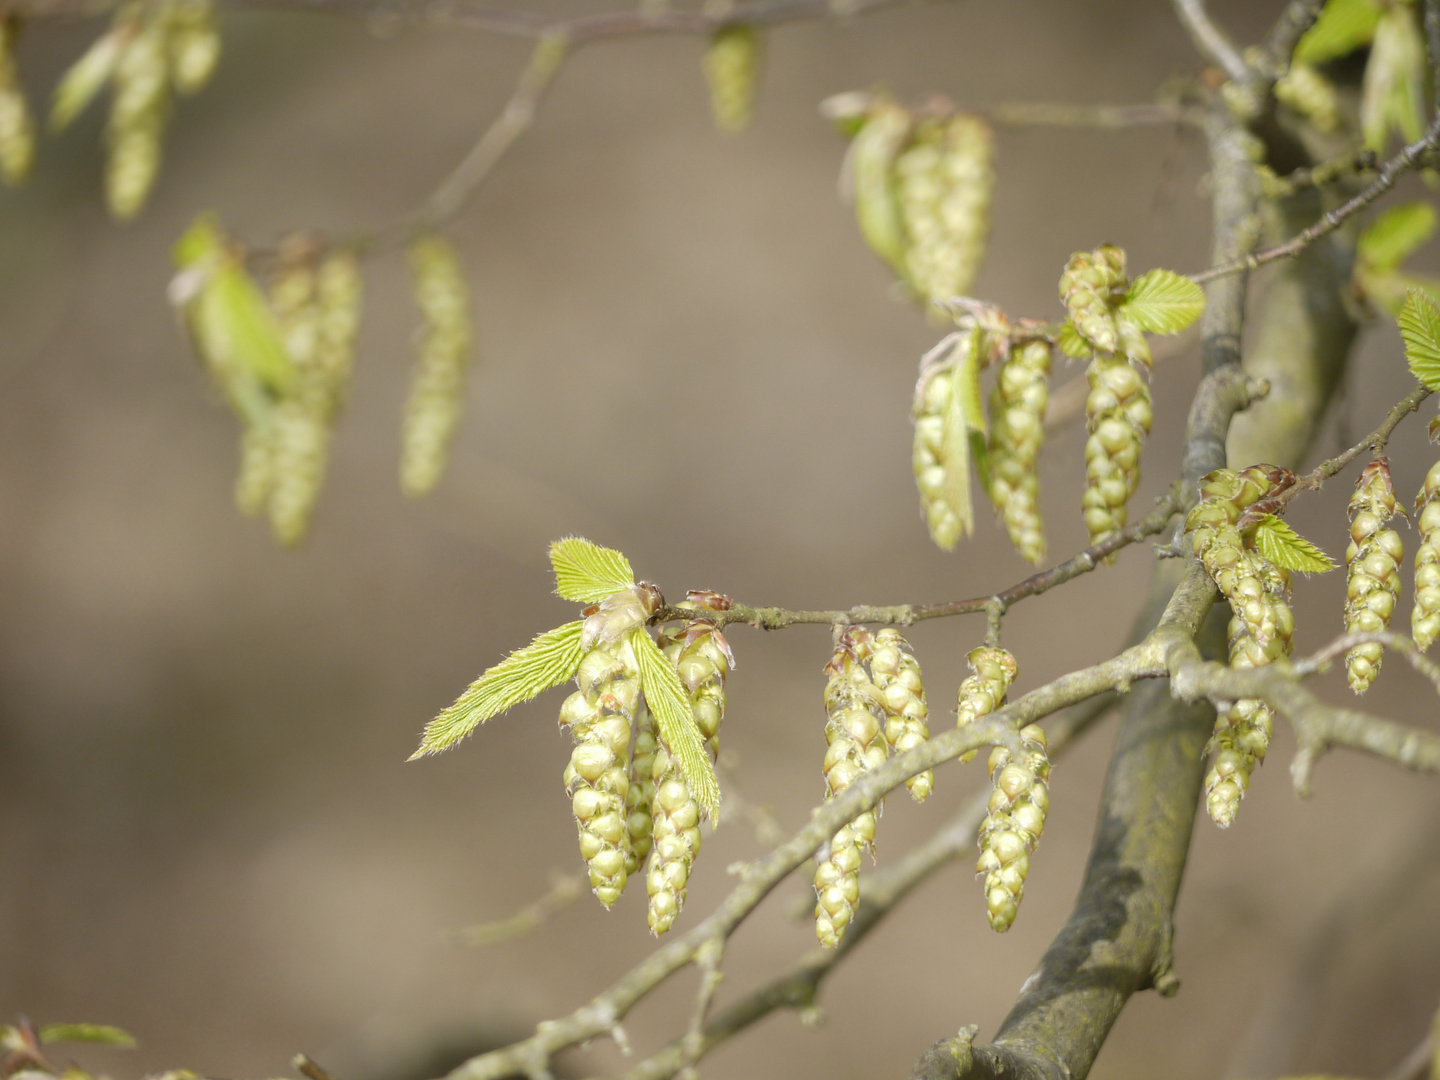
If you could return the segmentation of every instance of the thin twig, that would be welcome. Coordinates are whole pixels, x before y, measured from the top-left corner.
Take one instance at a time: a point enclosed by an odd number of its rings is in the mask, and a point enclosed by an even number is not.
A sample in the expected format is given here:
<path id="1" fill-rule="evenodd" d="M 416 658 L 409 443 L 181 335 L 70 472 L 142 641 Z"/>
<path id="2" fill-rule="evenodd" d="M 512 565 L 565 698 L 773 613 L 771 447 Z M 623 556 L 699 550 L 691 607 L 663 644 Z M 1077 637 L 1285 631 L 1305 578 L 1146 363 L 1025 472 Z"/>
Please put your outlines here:
<path id="1" fill-rule="evenodd" d="M 1426 658 L 1410 636 L 1387 631 L 1373 631 L 1341 635 L 1311 655 L 1291 665 L 1297 675 L 1304 676 L 1324 671 L 1336 657 L 1359 645 L 1377 643 L 1399 654 L 1440 692 L 1440 666 Z"/>
<path id="2" fill-rule="evenodd" d="M 799 624 L 825 625 L 886 624 L 906 626 L 928 619 L 993 610 L 998 604 L 1005 609 L 1022 599 L 1035 596 L 1097 568 L 1106 557 L 1141 539 L 1162 532 L 1172 517 L 1184 507 L 1183 489 L 1178 481 L 1159 498 L 1149 514 L 1109 538 L 1086 549 L 1050 569 L 1034 574 L 1002 591 L 968 599 L 940 603 L 881 606 L 858 605 L 847 610 L 793 610 L 780 607 L 756 607 L 736 602 L 727 610 L 703 615 L 720 626 L 742 623 L 771 631 Z M 667 605 L 654 616 L 658 622 L 695 619 L 695 609 Z"/>
<path id="3" fill-rule="evenodd" d="M 485 946 L 515 939 L 529 933 L 545 923 L 550 916 L 566 908 L 581 896 L 586 878 L 583 873 L 567 874 L 552 872 L 550 890 L 507 918 L 465 927 L 450 934 L 453 940 L 466 945 Z"/>
<path id="4" fill-rule="evenodd" d="M 1250 77 L 1250 69 L 1235 46 L 1210 18 L 1202 0 L 1173 0 L 1177 14 L 1199 52 L 1208 60 L 1219 66 L 1232 81 L 1243 82 Z"/>
<path id="5" fill-rule="evenodd" d="M 1276 261 L 1296 255 L 1311 243 L 1335 231 L 1347 220 L 1374 202 L 1393 187 L 1403 173 L 1418 164 L 1425 155 L 1440 146 L 1440 117 L 1436 117 L 1422 138 L 1406 147 L 1382 166 L 1376 179 L 1340 206 L 1328 211 L 1318 220 L 1289 241 L 1216 266 L 1190 276 L 1197 284 L 1252 270 Z"/>
<path id="6" fill-rule="evenodd" d="M 1326 481 L 1339 473 L 1359 456 L 1367 451 L 1379 454 L 1383 451 L 1395 429 L 1404 418 L 1417 410 L 1419 406 L 1433 392 L 1420 384 L 1392 408 L 1378 427 L 1359 442 L 1337 455 L 1319 464 L 1315 469 L 1296 478 L 1293 486 L 1277 494 L 1274 499 L 1275 513 L 1281 513 L 1291 500 L 1302 491 L 1320 490 Z"/>

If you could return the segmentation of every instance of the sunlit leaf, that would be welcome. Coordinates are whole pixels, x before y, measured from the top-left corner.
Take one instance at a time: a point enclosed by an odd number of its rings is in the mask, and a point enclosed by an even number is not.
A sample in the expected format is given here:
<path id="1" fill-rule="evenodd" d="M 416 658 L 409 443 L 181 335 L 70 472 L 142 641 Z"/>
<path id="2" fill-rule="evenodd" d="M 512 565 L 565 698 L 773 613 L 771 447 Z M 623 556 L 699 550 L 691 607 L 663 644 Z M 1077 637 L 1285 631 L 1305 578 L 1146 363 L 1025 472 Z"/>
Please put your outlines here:
<path id="1" fill-rule="evenodd" d="M 137 1045 L 135 1039 L 126 1031 L 114 1026 L 94 1024 L 68 1024 L 60 1023 L 43 1026 L 39 1030 L 39 1038 L 42 1045 L 60 1042 L 73 1042 L 102 1044 L 128 1048 L 133 1048 Z"/>
<path id="2" fill-rule="evenodd" d="M 1156 269 L 1147 272 L 1133 281 L 1117 313 L 1124 316 L 1142 330 L 1159 334 L 1172 334 L 1183 330 L 1197 319 L 1203 311 L 1205 304 L 1204 292 L 1198 284 L 1184 276 L 1169 270 Z"/>
<path id="3" fill-rule="evenodd" d="M 482 723 L 518 704 L 572 677 L 578 668 L 581 657 L 580 637 L 584 621 L 578 620 L 537 636 L 531 644 L 515 652 L 482 674 L 456 701 L 427 724 L 419 747 L 410 760 L 447 749 L 463 739 Z"/>
<path id="4" fill-rule="evenodd" d="M 1428 240 L 1436 228 L 1437 212 L 1429 202 L 1416 202 L 1393 207 L 1379 216 L 1360 236 L 1357 247 L 1357 260 L 1362 261 L 1375 271 L 1382 273 L 1395 269 L 1405 259 Z"/>
<path id="5" fill-rule="evenodd" d="M 596 603 L 616 593 L 635 585 L 633 570 L 623 554 L 616 550 L 600 546 L 580 537 L 566 537 L 551 544 L 550 557 L 557 581 L 557 593 L 564 599 L 587 604 Z"/>
<path id="6" fill-rule="evenodd" d="M 1260 519 L 1255 534 L 1255 547 L 1259 553 L 1279 568 L 1300 573 L 1324 573 L 1334 569 L 1338 566 L 1325 552 L 1296 532 L 1283 520 L 1272 514 L 1267 514 Z"/>
<path id="7" fill-rule="evenodd" d="M 1300 39 L 1294 53 L 1294 60 L 1307 64 L 1320 64 L 1346 55 L 1371 41 L 1382 10 L 1373 0 L 1328 0 L 1318 19 Z"/>
<path id="8" fill-rule="evenodd" d="M 1406 301 L 1397 319 L 1401 335 L 1405 343 L 1407 360 L 1416 379 L 1432 390 L 1440 390 L 1440 308 L 1420 290 L 1414 289 L 1408 292 Z"/>
<path id="9" fill-rule="evenodd" d="M 643 695 L 656 720 L 661 738 L 672 757 L 678 762 L 691 793 L 703 808 L 714 818 L 719 810 L 719 788 L 712 764 L 704 748 L 702 737 L 676 670 L 644 628 L 637 628 L 630 634 L 639 669 Z"/>

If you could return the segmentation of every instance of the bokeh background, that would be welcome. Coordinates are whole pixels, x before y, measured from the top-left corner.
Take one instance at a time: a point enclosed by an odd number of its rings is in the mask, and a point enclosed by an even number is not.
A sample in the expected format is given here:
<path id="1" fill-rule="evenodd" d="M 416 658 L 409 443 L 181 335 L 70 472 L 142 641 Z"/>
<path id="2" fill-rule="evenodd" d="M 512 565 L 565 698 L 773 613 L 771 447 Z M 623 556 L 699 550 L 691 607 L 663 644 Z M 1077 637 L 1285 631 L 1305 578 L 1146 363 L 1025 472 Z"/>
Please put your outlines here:
<path id="1" fill-rule="evenodd" d="M 560 775 L 569 751 L 554 721 L 562 690 L 514 711 L 447 756 L 406 765 L 421 726 L 486 665 L 574 612 L 550 593 L 546 543 L 571 532 L 620 548 L 671 596 L 705 586 L 757 603 L 823 606 L 965 597 L 1011 584 L 1027 569 L 989 527 L 951 556 L 933 548 L 915 511 L 908 412 L 916 359 L 940 333 L 899 298 L 835 193 L 843 143 L 816 113 L 823 96 L 882 83 L 910 99 L 938 90 L 962 102 L 1140 102 L 1197 61 L 1166 4 L 968 0 L 772 32 L 756 125 L 738 138 L 711 130 L 696 40 L 659 38 L 598 44 L 573 57 L 537 122 L 450 229 L 473 279 L 479 350 L 451 470 L 436 495 L 412 504 L 397 491 L 398 426 L 416 318 L 400 256 L 371 263 L 355 384 L 309 544 L 286 554 L 230 503 L 237 431 L 189 354 L 165 301 L 170 245 L 194 213 L 213 208 L 239 233 L 263 243 L 296 226 L 346 230 L 398 214 L 424 197 L 500 108 L 528 51 L 523 41 L 306 14 L 226 12 L 226 52 L 213 88 L 178 109 L 158 190 L 138 223 L 117 229 L 99 206 L 101 117 L 44 144 L 33 182 L 0 202 L 0 1015 L 116 1023 L 139 1035 L 141 1050 L 82 1055 L 120 1078 L 176 1065 L 231 1078 L 283 1075 L 292 1052 L 307 1050 L 347 1080 L 404 1080 L 571 1009 L 608 985 L 651 947 L 637 888 L 608 914 L 587 896 L 528 938 L 480 949 L 455 946 L 446 932 L 508 915 L 580 865 Z M 1294 743 L 1284 728 L 1232 831 L 1199 821 L 1175 936 L 1180 996 L 1133 1000 L 1097 1063 L 1095 1077 L 1263 1077 L 1307 1070 L 1382 1076 L 1420 1039 L 1440 999 L 1440 785 L 1350 754 L 1327 758 L 1308 803 L 1292 797 L 1285 768 Z M 991 933 L 967 862 L 941 871 L 848 959 L 822 993 L 829 1024 L 814 1031 L 781 1013 L 704 1062 L 707 1078 L 902 1076 L 923 1046 L 971 1022 L 988 1038 L 1070 908 L 1086 856 L 1114 719 L 1093 731 L 1054 771 L 1054 809 L 1016 927 Z M 1209 259 L 1203 149 L 1194 135 L 1160 127 L 1120 131 L 1001 130 L 991 256 L 976 291 L 1013 312 L 1054 316 L 1056 274 L 1070 251 L 1108 241 L 1125 246 L 1134 268 L 1199 269 Z M 738 626 L 727 733 L 735 789 L 796 828 L 821 795 L 823 627 L 766 635 Z M 1115 650 L 1139 601 L 1152 554 L 1142 544 L 1110 567 L 1012 612 L 1005 626 L 1026 689 Z M 1374 325 L 1313 458 L 1368 430 L 1408 385 L 1393 325 Z M 786 914 L 807 889 L 799 879 L 782 886 L 732 942 L 722 1005 L 812 946 L 812 927 Z M 1156 373 L 1157 418 L 1138 507 L 1177 473 L 1180 428 L 1199 362 L 1191 338 Z M 979 765 L 943 768 L 924 808 L 893 798 L 880 828 L 882 864 L 936 828 L 985 777 Z M 1042 472 L 1052 554 L 1078 550 L 1082 434 L 1075 425 L 1051 438 Z M 940 726 L 982 625 L 972 616 L 913 629 Z M 710 910 L 761 843 L 737 814 L 704 848 L 681 927 Z M 19 53 L 37 101 L 103 25 L 78 21 L 35 26 Z M 1438 722 L 1434 691 L 1392 660 L 1365 705 L 1422 726 Z M 1343 582 L 1334 574 L 1297 588 L 1298 649 L 1316 648 L 1338 631 Z M 694 981 L 686 974 L 626 1022 L 641 1053 L 680 1031 Z M 1338 556 L 1344 547 L 1346 480 L 1293 506 L 1295 525 Z M 1398 488 L 1413 491 L 1434 455 L 1415 421 L 1392 444 Z M 1256 39 L 1281 5 L 1233 0 L 1212 7 L 1240 38 Z M 625 1064 L 604 1041 L 561 1063 L 576 1076 Z M 1337 671 L 1321 684 L 1334 701 L 1349 696 Z"/>

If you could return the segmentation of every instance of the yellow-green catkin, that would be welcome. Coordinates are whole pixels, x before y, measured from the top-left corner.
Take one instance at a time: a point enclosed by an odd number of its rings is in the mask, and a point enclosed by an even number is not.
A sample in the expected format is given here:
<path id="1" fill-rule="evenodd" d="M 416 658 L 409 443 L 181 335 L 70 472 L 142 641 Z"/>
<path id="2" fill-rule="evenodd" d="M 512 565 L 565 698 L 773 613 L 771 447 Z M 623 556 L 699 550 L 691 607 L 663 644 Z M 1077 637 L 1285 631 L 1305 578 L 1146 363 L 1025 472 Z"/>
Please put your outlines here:
<path id="1" fill-rule="evenodd" d="M 1125 253 L 1114 245 L 1103 245 L 1090 252 L 1074 252 L 1065 266 L 1059 284 L 1059 293 L 1079 334 L 1096 349 L 1108 353 L 1120 351 L 1121 343 L 1114 312 L 1127 287 Z"/>
<path id="2" fill-rule="evenodd" d="M 871 676 L 886 714 L 884 733 L 891 752 L 900 755 L 928 740 L 928 707 L 919 664 L 903 636 L 893 628 L 885 628 L 876 633 L 870 661 Z M 915 802 L 923 802 L 933 789 L 934 770 L 926 770 L 905 781 L 907 788 Z"/>
<path id="3" fill-rule="evenodd" d="M 646 873 L 646 885 L 649 898 L 647 920 L 652 933 L 658 936 L 669 930 L 683 906 L 689 878 L 701 844 L 700 820 L 701 808 L 688 786 L 679 766 L 661 740 L 655 755 L 653 768 L 654 790 L 652 800 L 653 844 Z"/>
<path id="4" fill-rule="evenodd" d="M 140 212 L 152 188 L 160 165 L 163 131 L 170 108 L 170 83 L 168 71 L 168 25 L 164 18 L 152 13 L 144 17 L 127 39 L 118 58 L 113 77 L 114 94 L 107 133 L 109 148 L 105 178 L 105 191 L 108 208 L 115 220 L 128 221 Z"/>
<path id="5" fill-rule="evenodd" d="M 874 638 L 862 627 L 848 627 L 839 635 L 836 650 L 826 669 L 827 749 L 824 762 L 827 801 L 849 787 L 862 773 L 883 763 L 888 754 L 878 693 L 865 666 L 874 646 Z M 853 917 L 859 897 L 859 874 L 862 852 L 873 849 L 878 811 L 872 809 L 861 814 L 840 829 L 818 856 L 814 883 L 817 899 L 815 912 L 817 939 L 826 948 L 836 947 Z"/>
<path id="6" fill-rule="evenodd" d="M 1038 725 L 1029 725 L 1019 732 L 1024 748 L 1017 754 L 1000 745 L 993 750 L 988 764 L 993 786 L 986 819 L 979 832 L 980 855 L 976 873 L 982 875 L 988 919 L 993 930 L 1004 933 L 1011 927 L 1023 897 L 1030 857 L 1038 846 L 1049 804 L 1047 783 L 1050 771 L 1045 734 Z"/>
<path id="7" fill-rule="evenodd" d="M 1127 521 L 1127 500 L 1137 489 L 1141 476 L 1140 460 L 1143 443 L 1151 428 L 1153 417 L 1149 388 L 1143 376 L 1125 357 L 1097 352 L 1086 373 L 1091 388 L 1086 403 L 1088 439 L 1085 446 L 1086 484 L 1082 498 L 1082 513 L 1093 545 L 1121 532 Z"/>
<path id="8" fill-rule="evenodd" d="M 191 95 L 199 91 L 210 81 L 219 59 L 221 43 L 212 0 L 173 0 L 168 13 L 170 75 L 175 88 L 180 94 Z"/>
<path id="9" fill-rule="evenodd" d="M 1294 620 L 1288 604 L 1288 580 L 1283 572 L 1246 546 L 1240 527 L 1242 514 L 1286 479 L 1286 470 L 1259 464 L 1241 471 L 1216 470 L 1202 479 L 1199 500 L 1186 517 L 1193 550 L 1232 607 L 1229 629 L 1230 663 L 1236 667 L 1259 667 L 1289 654 Z M 1255 699 L 1242 699 L 1218 716 L 1208 750 L 1215 754 L 1205 782 L 1207 812 L 1221 828 L 1232 824 L 1255 767 L 1264 760 L 1273 728 L 1273 713 L 1267 705 Z"/>
<path id="10" fill-rule="evenodd" d="M 0 15 L 0 177 L 9 185 L 17 185 L 27 177 L 33 163 L 35 145 L 34 124 L 25 94 L 20 81 L 14 57 L 14 45 L 19 32 L 19 19 L 13 15 Z"/>
<path id="11" fill-rule="evenodd" d="M 654 757 L 651 808 L 653 823 L 653 843 L 646 879 L 649 898 L 648 923 L 655 935 L 666 933 L 683 907 L 688 881 L 701 845 L 700 819 L 701 808 L 688 787 L 678 765 L 661 740 Z M 661 638 L 661 649 L 677 670 L 690 702 L 692 713 L 713 762 L 718 754 L 720 725 L 726 708 L 725 681 L 734 659 L 721 631 L 711 623 L 697 620 Z"/>
<path id="12" fill-rule="evenodd" d="M 418 358 L 403 419 L 401 466 L 401 486 L 408 495 L 417 496 L 433 490 L 442 476 L 462 410 L 465 372 L 472 338 L 469 287 L 452 245 L 435 235 L 416 240 L 409 249 L 414 295 L 423 317 Z"/>
<path id="13" fill-rule="evenodd" d="M 1380 632 L 1388 627 L 1398 596 L 1400 586 L 1399 569 L 1404 554 L 1403 543 L 1398 533 L 1386 525 L 1397 509 L 1387 458 L 1377 456 L 1363 470 L 1347 508 L 1351 523 L 1351 540 L 1346 552 L 1347 576 L 1347 599 L 1345 607 L 1345 629 L 1350 634 Z M 1378 642 L 1356 645 L 1346 655 L 1346 666 L 1350 687 L 1357 694 L 1365 693 L 1381 666 L 1383 648 Z"/>
<path id="14" fill-rule="evenodd" d="M 654 765 L 659 743 L 654 719 L 643 699 L 637 704 L 636 733 L 631 755 L 629 785 L 626 798 L 626 821 L 630 842 L 626 865 L 627 876 L 636 873 L 649 856 L 653 841 L 653 822 L 652 807 L 655 788 Z"/>
<path id="15" fill-rule="evenodd" d="M 624 890 L 628 865 L 633 859 L 627 817 L 627 803 L 630 781 L 630 740 L 640 702 L 640 677 L 630 631 L 642 626 L 658 606 L 654 588 L 642 585 L 611 596 L 588 611 L 581 637 L 582 657 L 576 677 L 579 688 L 562 705 L 559 722 L 570 730 L 576 743 L 563 777 L 577 824 L 581 853 L 587 864 L 592 889 L 602 904 L 609 909 Z"/>
<path id="16" fill-rule="evenodd" d="M 1244 597 L 1238 612 L 1233 601 L 1228 631 L 1230 664 L 1238 669 L 1265 666 L 1291 653 L 1294 617 L 1289 606 L 1289 580 L 1285 572 L 1254 553 L 1246 552 L 1233 568 L 1235 594 Z M 1273 709 L 1257 699 L 1241 699 L 1219 715 L 1208 749 L 1214 756 L 1205 783 L 1207 812 L 1219 827 L 1227 828 L 1233 823 L 1255 768 L 1263 762 L 1273 733 Z"/>
<path id="17" fill-rule="evenodd" d="M 274 476 L 272 445 L 272 422 L 269 416 L 253 418 L 241 415 L 242 426 L 239 462 L 234 494 L 235 502 L 240 512 L 248 516 L 258 515 L 267 507 L 273 486 Z"/>
<path id="18" fill-rule="evenodd" d="M 1309 121 L 1321 133 L 1333 133 L 1340 126 L 1340 109 L 1338 92 L 1334 84 L 1311 65 L 1292 61 L 1289 70 L 1273 87 L 1276 99 Z"/>
<path id="19" fill-rule="evenodd" d="M 283 242 L 270 299 L 297 377 L 275 409 L 272 440 L 273 480 L 268 506 L 272 527 L 281 544 L 293 545 L 304 539 L 324 477 L 335 417 L 341 405 L 353 363 L 354 340 L 358 322 L 361 287 L 355 256 L 344 250 L 319 261 L 315 237 L 300 233 Z"/>
<path id="20" fill-rule="evenodd" d="M 922 120 L 915 128 L 912 142 L 896 157 L 894 168 L 901 216 L 905 234 L 904 274 L 921 298 L 941 302 L 971 291 L 985 255 L 995 180 L 992 130 L 982 119 L 964 113 L 948 117 Z"/>
<path id="21" fill-rule="evenodd" d="M 761 60 L 761 41 L 759 33 L 751 26 L 736 24 L 721 28 L 711 39 L 704 58 L 704 70 L 709 89 L 712 113 L 716 126 L 722 131 L 734 133 L 744 130 L 751 122 Z"/>
<path id="22" fill-rule="evenodd" d="M 961 682 L 958 695 L 957 727 L 964 727 L 993 712 L 1003 704 L 1009 688 L 1019 673 L 1016 658 L 1002 647 L 981 646 L 971 651 L 966 658 L 973 674 Z M 979 751 L 971 750 L 961 755 L 959 760 L 965 764 L 974 759 Z"/>
<path id="23" fill-rule="evenodd" d="M 1440 462 L 1436 462 L 1428 472 L 1415 504 L 1420 541 L 1416 553 L 1414 567 L 1414 606 L 1412 610 L 1412 635 L 1419 649 L 1427 650 L 1440 634 L 1440 498 Z"/>
<path id="24" fill-rule="evenodd" d="M 1044 440 L 1044 414 L 1048 403 L 1051 348 L 1048 342 L 1037 340 L 1013 346 L 1009 356 L 999 370 L 990 402 L 989 466 L 991 499 L 1001 516 L 1013 545 L 1027 562 L 1038 564 L 1047 554 L 1043 520 L 1039 506 L 1038 456 Z"/>

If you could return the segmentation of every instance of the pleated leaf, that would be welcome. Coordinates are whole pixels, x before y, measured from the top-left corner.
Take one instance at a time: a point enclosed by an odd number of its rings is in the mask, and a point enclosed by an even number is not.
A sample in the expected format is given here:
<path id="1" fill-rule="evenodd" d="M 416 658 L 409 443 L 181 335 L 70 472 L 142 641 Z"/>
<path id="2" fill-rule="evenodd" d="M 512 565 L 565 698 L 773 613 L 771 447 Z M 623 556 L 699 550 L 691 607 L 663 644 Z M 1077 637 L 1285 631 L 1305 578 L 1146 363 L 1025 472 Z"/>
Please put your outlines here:
<path id="1" fill-rule="evenodd" d="M 1420 290 L 1414 289 L 1408 292 L 1406 300 L 1397 320 L 1405 344 L 1408 364 L 1416 379 L 1432 390 L 1440 391 L 1440 308 Z"/>
<path id="2" fill-rule="evenodd" d="M 1183 275 L 1165 269 L 1156 269 L 1147 272 L 1132 283 L 1118 311 L 1142 330 L 1158 334 L 1174 334 L 1186 328 L 1200 316 L 1205 306 L 1205 296 L 1200 286 Z"/>
<path id="3" fill-rule="evenodd" d="M 566 537 L 551 544 L 550 558 L 556 577 L 558 595 L 565 599 L 586 604 L 596 603 L 635 585 L 634 573 L 625 556 L 617 550 L 599 546 L 581 537 Z"/>
<path id="4" fill-rule="evenodd" d="M 63 1042 L 102 1044 L 125 1048 L 134 1048 L 137 1044 L 133 1036 L 118 1027 L 95 1024 L 68 1024 L 61 1023 L 46 1025 L 38 1030 L 39 1039 L 42 1044 L 49 1044 Z"/>
<path id="5" fill-rule="evenodd" d="M 1324 551 L 1296 532 L 1283 520 L 1272 514 L 1267 514 L 1260 519 L 1255 536 L 1255 546 L 1259 553 L 1279 568 L 1300 573 L 1327 573 L 1338 566 Z"/>
<path id="6" fill-rule="evenodd" d="M 573 677 L 581 660 L 580 640 L 583 621 L 577 620 L 537 636 L 531 644 L 515 652 L 482 674 L 455 702 L 427 724 L 419 747 L 409 760 L 446 750 L 466 737 L 483 722 Z"/>
<path id="7" fill-rule="evenodd" d="M 638 628 L 630 634 L 639 669 L 643 694 L 652 714 L 656 719 L 660 735 L 667 749 L 679 765 L 692 795 L 713 819 L 719 815 L 719 788 L 712 764 L 704 748 L 702 737 L 676 670 L 644 628 Z"/>
<path id="8" fill-rule="evenodd" d="M 963 535 L 967 537 L 974 533 L 974 511 L 971 487 L 969 426 L 966 421 L 964 399 L 967 392 L 959 386 L 963 376 L 957 371 L 952 380 L 952 392 L 947 401 L 944 415 L 941 454 L 945 475 L 944 501 L 955 513 L 960 523 Z"/>

